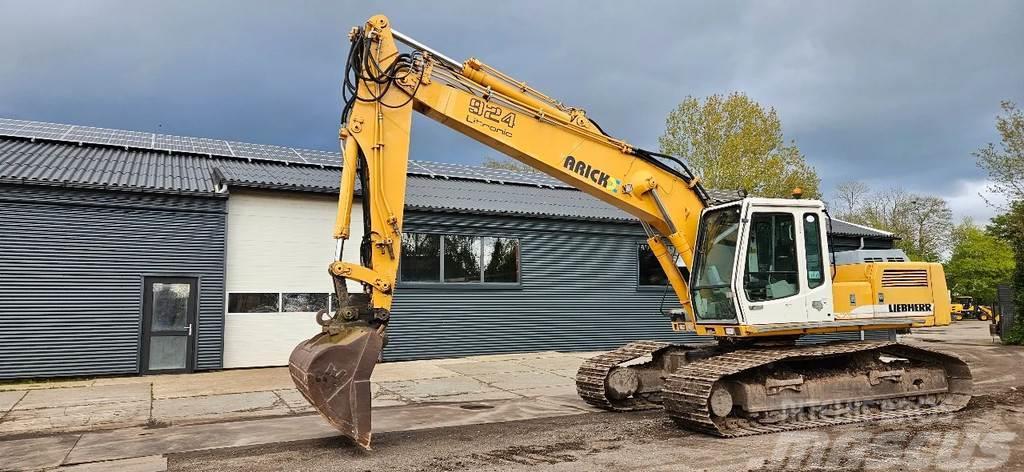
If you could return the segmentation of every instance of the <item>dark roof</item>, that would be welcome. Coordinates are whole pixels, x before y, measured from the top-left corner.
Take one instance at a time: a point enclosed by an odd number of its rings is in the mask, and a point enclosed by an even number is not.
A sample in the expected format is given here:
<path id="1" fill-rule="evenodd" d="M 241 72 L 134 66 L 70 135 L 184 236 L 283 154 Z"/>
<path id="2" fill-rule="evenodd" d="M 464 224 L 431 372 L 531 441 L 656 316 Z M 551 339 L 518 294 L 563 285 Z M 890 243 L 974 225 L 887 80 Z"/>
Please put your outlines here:
<path id="1" fill-rule="evenodd" d="M 109 142 L 116 136 L 147 133 L 87 128 L 90 132 L 72 135 L 76 126 L 0 119 L 0 182 L 42 184 L 214 196 L 222 195 L 219 186 L 336 193 L 339 187 L 340 166 L 328 164 L 328 152 L 231 142 L 219 146 L 217 140 L 152 135 L 150 143 L 167 142 L 167 147 L 190 145 L 193 152 Z M 631 215 L 543 174 L 442 163 L 410 161 L 407 204 L 411 208 L 447 211 L 603 220 L 632 221 Z M 833 219 L 833 234 L 891 238 L 890 234 Z M 743 198 L 740 193 L 710 190 L 711 204 L 718 204 Z M 194 152 L 199 142 L 207 142 L 206 150 L 231 149 L 235 156 Z M 292 151 L 306 162 L 288 159 L 284 149 Z M 244 151 L 252 155 L 263 153 L 263 157 L 237 156 Z M 320 161 L 311 164 L 314 154 Z M 341 158 L 334 152 L 336 164 Z M 136 135 L 136 141 L 147 141 Z"/>
<path id="2" fill-rule="evenodd" d="M 892 233 L 833 218 L 831 218 L 831 234 L 838 236 L 865 237 L 881 239 L 898 239 L 898 237 Z"/>

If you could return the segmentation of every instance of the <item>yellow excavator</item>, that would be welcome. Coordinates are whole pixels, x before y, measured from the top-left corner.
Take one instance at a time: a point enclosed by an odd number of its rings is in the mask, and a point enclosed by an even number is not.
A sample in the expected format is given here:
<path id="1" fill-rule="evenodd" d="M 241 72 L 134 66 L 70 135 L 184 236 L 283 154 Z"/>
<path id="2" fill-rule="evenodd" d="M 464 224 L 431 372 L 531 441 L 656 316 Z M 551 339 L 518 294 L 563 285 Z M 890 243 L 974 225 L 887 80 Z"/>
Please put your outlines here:
<path id="1" fill-rule="evenodd" d="M 971 397 L 972 379 L 968 366 L 955 356 L 892 342 L 846 341 L 806 345 L 796 342 L 805 335 L 949 325 L 950 305 L 942 265 L 922 262 L 879 262 L 877 258 L 832 252 L 828 242 L 828 215 L 821 200 L 748 198 L 712 207 L 700 180 L 678 158 L 645 150 L 609 135 L 580 108 L 567 106 L 474 58 L 460 63 L 394 30 L 388 18 L 378 14 L 350 32 L 351 47 L 345 68 L 344 105 L 340 135 L 343 157 L 338 212 L 333 236 L 338 240 L 337 259 L 328 267 L 340 302 L 335 311 L 316 314 L 323 331 L 295 348 L 290 358 L 290 372 L 300 392 L 332 425 L 366 449 L 371 442 L 370 377 L 385 345 L 401 252 L 412 112 L 420 113 L 634 216 L 648 233 L 648 242 L 680 303 L 671 318 L 672 329 L 704 335 L 718 342 L 697 346 L 639 340 L 586 361 L 577 373 L 577 392 L 586 402 L 614 412 L 661 408 L 684 428 L 726 437 L 953 411 L 963 408 Z M 348 238 L 356 182 L 361 183 L 364 224 L 360 264 L 341 261 L 342 247 Z M 356 281 L 364 290 L 350 294 L 346 282 Z M 634 262 L 624 261 L 618 270 L 627 270 Z"/>

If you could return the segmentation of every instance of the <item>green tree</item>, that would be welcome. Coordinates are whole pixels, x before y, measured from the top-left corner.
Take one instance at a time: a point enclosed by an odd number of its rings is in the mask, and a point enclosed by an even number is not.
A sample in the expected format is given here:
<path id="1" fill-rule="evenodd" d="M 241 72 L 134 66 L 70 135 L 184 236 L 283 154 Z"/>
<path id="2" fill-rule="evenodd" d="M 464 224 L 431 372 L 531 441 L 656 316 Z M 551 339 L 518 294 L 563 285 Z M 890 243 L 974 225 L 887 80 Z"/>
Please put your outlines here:
<path id="1" fill-rule="evenodd" d="M 521 162 L 505 157 L 496 158 L 488 156 L 484 159 L 483 166 L 488 168 L 506 170 L 517 172 L 535 173 L 539 171 Z"/>
<path id="2" fill-rule="evenodd" d="M 1014 270 L 1013 249 L 1007 241 L 986 232 L 975 225 L 969 219 L 958 226 L 954 232 L 955 241 L 949 261 L 944 264 L 944 268 L 950 290 L 956 295 L 974 297 L 977 301 L 990 304 L 996 299 L 996 285 L 1010 283 Z"/>
<path id="3" fill-rule="evenodd" d="M 764 107 L 741 92 L 734 92 L 728 95 L 712 95 L 701 101 L 689 95 L 667 116 L 665 133 L 659 138 L 661 152 L 678 156 L 684 159 L 696 174 L 700 176 L 707 187 L 725 190 L 743 189 L 752 195 L 768 197 L 789 197 L 794 188 L 800 187 L 806 197 L 819 197 L 820 179 L 793 141 L 784 140 L 781 123 L 774 109 Z"/>
<path id="4" fill-rule="evenodd" d="M 1004 342 L 1019 344 L 1024 343 L 1024 115 L 1012 101 L 1002 101 L 1001 106 L 1004 115 L 996 117 L 996 129 L 1001 139 L 999 147 L 991 142 L 973 153 L 979 166 L 986 171 L 991 182 L 990 191 L 1004 195 L 1010 201 L 1009 206 L 1003 214 L 995 217 L 988 231 L 1006 240 L 1013 248 L 1015 267 L 1012 283 L 1015 293 L 1017 311 L 1014 324 L 1009 333 L 1004 333 Z"/>
<path id="5" fill-rule="evenodd" d="M 996 129 L 1002 138 L 998 149 L 993 143 L 989 143 L 973 153 L 977 160 L 977 164 L 988 173 L 992 183 L 990 190 L 996 193 L 1002 194 L 1014 201 L 1024 200 L 1024 114 L 1013 102 L 1003 101 L 1000 106 L 1006 116 L 996 116 Z"/>

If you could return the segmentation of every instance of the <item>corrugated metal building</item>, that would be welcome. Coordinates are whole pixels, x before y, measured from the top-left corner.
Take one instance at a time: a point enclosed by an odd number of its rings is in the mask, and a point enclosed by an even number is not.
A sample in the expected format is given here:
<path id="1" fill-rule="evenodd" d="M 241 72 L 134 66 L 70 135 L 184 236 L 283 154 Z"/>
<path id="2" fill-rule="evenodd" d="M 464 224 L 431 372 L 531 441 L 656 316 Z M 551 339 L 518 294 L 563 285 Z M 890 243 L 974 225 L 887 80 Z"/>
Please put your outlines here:
<path id="1" fill-rule="evenodd" d="M 292 346 L 318 331 L 311 312 L 333 302 L 326 268 L 336 249 L 330 236 L 336 207 L 338 155 L 320 151 L 45 123 L 0 119 L 0 334 L 0 378 L 185 371 L 285 364 Z M 410 166 L 405 252 L 386 359 L 411 359 L 519 351 L 608 349 L 633 339 L 695 340 L 672 332 L 661 310 L 676 305 L 655 264 L 646 257 L 643 231 L 629 215 L 545 176 L 449 164 L 414 161 Z M 831 224 L 836 247 L 892 247 L 893 235 L 836 221 Z M 344 259 L 357 261 L 356 244 L 349 244 Z M 354 240 L 362 236 L 362 226 L 353 224 Z"/>

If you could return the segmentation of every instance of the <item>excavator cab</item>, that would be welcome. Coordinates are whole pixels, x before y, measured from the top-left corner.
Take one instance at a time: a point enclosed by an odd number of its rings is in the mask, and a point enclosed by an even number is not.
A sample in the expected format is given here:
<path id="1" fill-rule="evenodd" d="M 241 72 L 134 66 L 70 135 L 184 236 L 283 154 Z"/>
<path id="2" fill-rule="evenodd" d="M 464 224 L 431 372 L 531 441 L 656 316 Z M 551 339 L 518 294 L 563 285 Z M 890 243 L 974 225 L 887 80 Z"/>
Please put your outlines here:
<path id="1" fill-rule="evenodd" d="M 817 322 L 831 320 L 831 280 L 828 276 L 825 255 L 828 251 L 822 202 L 814 200 L 746 198 L 733 203 L 708 208 L 702 213 L 690 282 L 691 293 L 696 323 L 718 325 L 760 325 L 784 322 Z"/>

